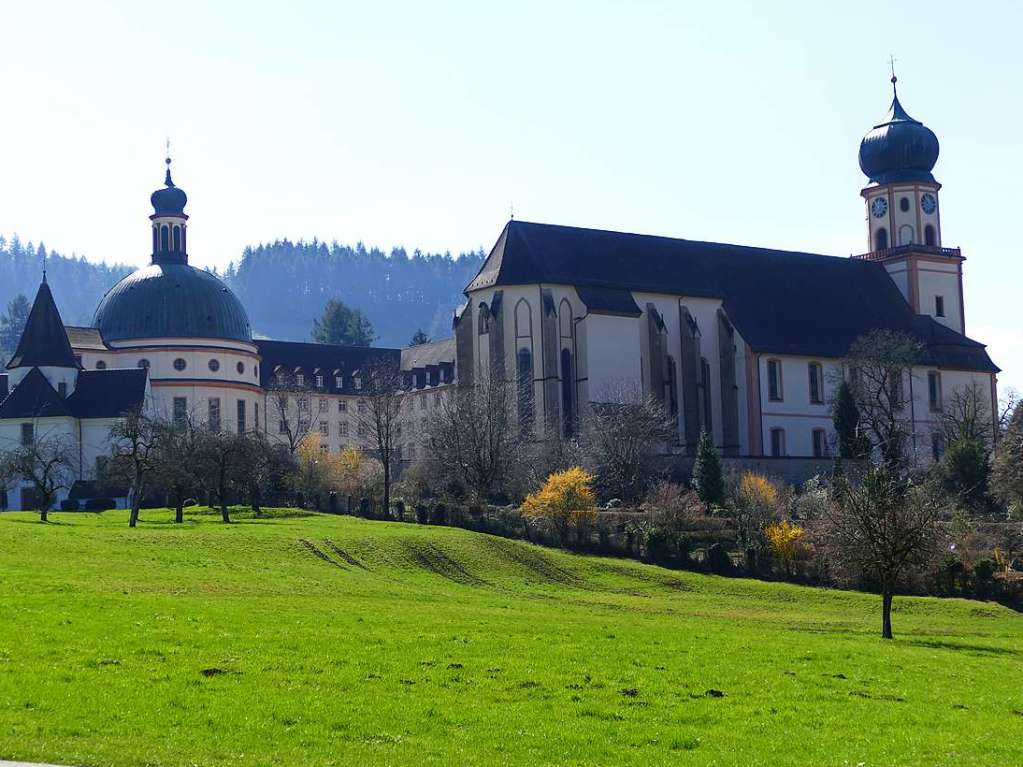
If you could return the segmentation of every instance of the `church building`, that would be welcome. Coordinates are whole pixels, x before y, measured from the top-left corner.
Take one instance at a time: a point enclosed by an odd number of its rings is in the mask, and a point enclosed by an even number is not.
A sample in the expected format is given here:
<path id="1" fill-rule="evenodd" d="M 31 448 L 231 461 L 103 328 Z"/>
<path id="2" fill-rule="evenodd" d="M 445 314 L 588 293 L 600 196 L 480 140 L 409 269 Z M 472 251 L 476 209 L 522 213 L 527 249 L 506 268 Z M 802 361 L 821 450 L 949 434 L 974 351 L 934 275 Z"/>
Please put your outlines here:
<path id="1" fill-rule="evenodd" d="M 843 376 L 842 361 L 856 339 L 876 328 L 908 333 L 922 344 L 923 357 L 906 381 L 914 460 L 924 463 L 942 451 L 939 423 L 949 392 L 980 384 L 992 416 L 997 412 L 996 368 L 982 344 L 966 337 L 962 250 L 942 243 L 940 185 L 932 174 L 940 150 L 935 133 L 906 113 L 895 92 L 888 113 L 862 138 L 858 161 L 868 183 L 861 191 L 866 210 L 865 252 L 850 258 L 516 221 L 509 222 L 467 292 L 468 301 L 455 320 L 459 382 L 467 384 L 482 374 L 515 379 L 523 392 L 516 403 L 521 424 L 539 434 L 572 435 L 586 404 L 649 396 L 659 401 L 677 422 L 679 445 L 691 454 L 702 430 L 708 432 L 725 457 L 828 458 L 835 442 L 830 407 L 833 391 Z"/>

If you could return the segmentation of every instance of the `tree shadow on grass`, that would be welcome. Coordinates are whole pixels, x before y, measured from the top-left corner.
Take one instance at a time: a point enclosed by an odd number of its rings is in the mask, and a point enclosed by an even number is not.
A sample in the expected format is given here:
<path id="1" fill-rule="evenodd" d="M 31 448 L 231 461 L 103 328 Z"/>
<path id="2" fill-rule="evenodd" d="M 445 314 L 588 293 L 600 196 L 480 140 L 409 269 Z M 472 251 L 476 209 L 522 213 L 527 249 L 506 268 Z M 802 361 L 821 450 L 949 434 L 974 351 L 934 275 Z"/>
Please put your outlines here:
<path id="1" fill-rule="evenodd" d="M 937 649 L 942 649 L 965 652 L 976 655 L 1020 655 L 1022 651 L 1012 648 L 953 642 L 940 640 L 919 640 L 907 640 L 906 644 Z"/>

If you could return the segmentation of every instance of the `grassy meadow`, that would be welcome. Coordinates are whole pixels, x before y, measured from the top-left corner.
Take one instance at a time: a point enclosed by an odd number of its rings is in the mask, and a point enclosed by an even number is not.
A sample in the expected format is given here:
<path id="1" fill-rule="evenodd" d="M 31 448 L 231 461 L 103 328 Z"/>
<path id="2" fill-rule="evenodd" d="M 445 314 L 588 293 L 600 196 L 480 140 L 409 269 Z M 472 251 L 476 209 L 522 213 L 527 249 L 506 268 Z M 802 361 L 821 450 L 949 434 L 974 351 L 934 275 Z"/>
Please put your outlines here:
<path id="1" fill-rule="evenodd" d="M 223 526 L 216 515 L 194 512 L 176 526 L 169 511 L 144 511 L 138 530 L 128 530 L 126 512 L 53 514 L 47 526 L 28 513 L 0 514 L 0 757 L 75 765 L 836 765 L 1023 765 L 1023 617 L 998 605 L 960 600 L 897 598 L 892 643 L 879 639 L 879 597 L 670 571 L 629 561 L 575 555 L 456 529 L 284 512 Z"/>

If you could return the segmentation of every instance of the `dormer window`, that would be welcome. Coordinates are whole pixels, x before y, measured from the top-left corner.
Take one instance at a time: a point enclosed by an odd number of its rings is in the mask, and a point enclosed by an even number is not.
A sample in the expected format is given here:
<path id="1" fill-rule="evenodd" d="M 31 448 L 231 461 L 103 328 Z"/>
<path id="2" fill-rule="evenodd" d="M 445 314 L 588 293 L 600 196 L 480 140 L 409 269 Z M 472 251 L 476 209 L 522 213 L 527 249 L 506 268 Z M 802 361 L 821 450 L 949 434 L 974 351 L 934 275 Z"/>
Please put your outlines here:
<path id="1" fill-rule="evenodd" d="M 305 386 L 305 378 L 303 373 L 299 372 L 300 373 L 296 373 L 296 385 L 300 387 Z"/>
<path id="2" fill-rule="evenodd" d="M 316 387 L 319 389 L 323 389 L 325 384 L 324 377 L 322 374 L 318 374 L 315 379 L 316 383 Z"/>

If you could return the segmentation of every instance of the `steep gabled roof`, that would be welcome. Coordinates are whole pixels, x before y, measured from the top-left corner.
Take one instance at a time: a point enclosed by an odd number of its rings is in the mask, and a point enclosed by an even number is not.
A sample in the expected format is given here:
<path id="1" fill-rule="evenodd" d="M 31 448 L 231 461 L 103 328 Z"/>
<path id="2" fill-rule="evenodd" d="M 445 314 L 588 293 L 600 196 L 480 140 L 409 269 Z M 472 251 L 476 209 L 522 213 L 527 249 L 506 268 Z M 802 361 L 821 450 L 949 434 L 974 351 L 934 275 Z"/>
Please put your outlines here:
<path id="1" fill-rule="evenodd" d="M 44 280 L 39 288 L 15 353 L 7 365 L 8 369 L 33 366 L 79 367 L 74 355 L 58 311 L 48 284 Z"/>
<path id="2" fill-rule="evenodd" d="M 140 411 L 144 403 L 148 371 L 144 368 L 85 370 L 79 372 L 74 391 L 68 398 L 67 403 L 73 415 L 78 418 L 113 418 Z"/>
<path id="3" fill-rule="evenodd" d="M 98 329 L 91 327 L 69 326 L 65 326 L 65 330 L 67 334 L 69 341 L 73 349 L 87 349 L 97 351 L 104 351 L 109 350 Z"/>
<path id="4" fill-rule="evenodd" d="M 508 224 L 466 293 L 491 286 L 548 283 L 574 286 L 593 299 L 596 290 L 647 292 L 692 297 L 718 298 L 745 340 L 758 352 L 839 358 L 845 355 L 854 340 L 873 329 L 886 328 L 914 334 L 927 344 L 934 357 L 949 361 L 948 366 L 990 372 L 997 371 L 983 345 L 945 328 L 931 318 L 916 316 L 880 263 L 797 252 L 515 221 Z M 598 304 L 608 303 L 607 294 L 598 293 Z"/>
<path id="5" fill-rule="evenodd" d="M 38 368 L 33 368 L 11 392 L 0 403 L 0 419 L 21 418 L 35 418 L 65 416 L 73 415 L 66 400 L 61 398 Z"/>

